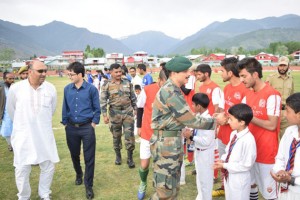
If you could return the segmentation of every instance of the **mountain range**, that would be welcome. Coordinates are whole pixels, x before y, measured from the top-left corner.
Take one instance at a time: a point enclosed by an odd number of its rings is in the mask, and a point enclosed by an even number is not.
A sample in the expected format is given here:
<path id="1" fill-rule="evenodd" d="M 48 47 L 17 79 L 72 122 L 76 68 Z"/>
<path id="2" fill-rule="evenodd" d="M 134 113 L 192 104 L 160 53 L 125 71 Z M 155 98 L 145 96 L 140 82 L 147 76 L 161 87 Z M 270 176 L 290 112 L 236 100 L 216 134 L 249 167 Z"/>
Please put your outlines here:
<path id="1" fill-rule="evenodd" d="M 300 41 L 300 16 L 292 14 L 279 17 L 269 17 L 255 20 L 241 19 L 231 19 L 224 22 L 214 22 L 190 36 L 182 40 L 176 39 L 168 36 L 161 32 L 155 31 L 146 31 L 120 39 L 114 39 L 107 35 L 91 32 L 85 28 L 79 28 L 62 22 L 56 21 L 40 26 L 25 26 L 2 20 L 0 20 L 0 50 L 6 47 L 14 49 L 17 58 L 27 58 L 33 55 L 57 55 L 66 50 L 84 50 L 88 44 L 93 48 L 102 48 L 107 53 L 120 52 L 129 55 L 136 51 L 146 51 L 150 55 L 190 54 L 191 49 L 204 47 L 209 48 L 225 48 L 242 47 L 245 49 L 256 49 L 268 47 L 269 43 L 273 42 Z"/>

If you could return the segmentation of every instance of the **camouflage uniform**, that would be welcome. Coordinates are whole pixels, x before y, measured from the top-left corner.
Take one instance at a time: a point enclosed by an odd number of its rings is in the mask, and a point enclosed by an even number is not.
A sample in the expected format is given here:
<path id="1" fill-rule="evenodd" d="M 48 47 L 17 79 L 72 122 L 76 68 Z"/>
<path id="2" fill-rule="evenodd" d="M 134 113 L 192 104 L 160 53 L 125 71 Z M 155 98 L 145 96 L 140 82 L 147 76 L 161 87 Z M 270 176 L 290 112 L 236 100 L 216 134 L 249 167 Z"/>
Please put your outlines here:
<path id="1" fill-rule="evenodd" d="M 289 72 L 288 71 L 287 76 L 283 77 L 278 73 L 271 74 L 271 75 L 267 77 L 266 82 L 270 82 L 268 83 L 281 94 L 281 98 L 282 106 L 280 122 L 280 133 L 279 138 L 280 140 L 283 135 L 285 130 L 288 126 L 288 123 L 286 117 L 284 116 L 285 112 L 286 99 L 292 94 L 294 93 L 294 82 L 293 78 Z"/>
<path id="2" fill-rule="evenodd" d="M 179 87 L 176 86 L 170 78 L 160 90 L 157 95 L 153 105 L 152 123 L 151 125 L 154 132 L 150 140 L 150 146 L 153 159 L 154 168 L 153 179 L 153 184 L 156 190 L 151 199 L 177 199 L 179 188 L 180 174 L 180 170 L 183 158 L 183 155 L 181 130 L 186 126 L 193 128 L 212 130 L 216 127 L 213 119 L 208 119 L 202 118 L 198 115 L 196 116 L 190 111 L 189 107 L 184 98 Z"/>
<path id="3" fill-rule="evenodd" d="M 136 97 L 133 90 L 132 84 L 126 79 L 121 79 L 121 84 L 116 83 L 112 80 L 109 80 L 104 83 L 101 89 L 100 103 L 103 116 L 107 116 L 107 104 L 109 104 L 109 112 L 110 126 L 110 130 L 113 135 L 113 146 L 116 151 L 122 149 L 122 143 L 121 139 L 122 133 L 122 126 L 124 131 L 125 139 L 125 145 L 127 150 L 132 151 L 135 149 L 134 126 L 134 110 L 136 110 Z"/>

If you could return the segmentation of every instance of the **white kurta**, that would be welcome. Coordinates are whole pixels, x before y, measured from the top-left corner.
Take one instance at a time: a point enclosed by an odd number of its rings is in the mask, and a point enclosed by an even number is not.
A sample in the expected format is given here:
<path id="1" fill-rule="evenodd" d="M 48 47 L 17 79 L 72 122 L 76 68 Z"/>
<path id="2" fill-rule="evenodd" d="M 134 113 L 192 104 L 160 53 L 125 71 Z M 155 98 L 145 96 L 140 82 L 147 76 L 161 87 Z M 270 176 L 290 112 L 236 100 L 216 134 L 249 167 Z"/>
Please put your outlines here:
<path id="1" fill-rule="evenodd" d="M 251 186 L 251 179 L 250 170 L 255 162 L 256 158 L 256 145 L 254 137 L 251 133 L 248 128 L 247 128 L 242 131 L 238 133 L 235 131 L 231 132 L 230 141 L 226 147 L 226 152 L 221 158 L 224 162 L 228 154 L 230 144 L 233 137 L 237 134 L 237 138 L 235 144 L 232 149 L 228 163 L 224 163 L 224 168 L 228 170 L 229 173 L 227 181 L 225 179 L 224 184 L 226 193 L 225 194 L 227 200 L 240 200 L 249 199 L 250 190 Z"/>
<path id="2" fill-rule="evenodd" d="M 11 140 L 12 146 L 14 150 L 14 166 L 20 166 L 25 165 L 38 164 L 48 160 L 54 163 L 60 162 L 59 161 L 56 144 L 52 128 L 52 116 L 54 113 L 56 107 L 57 95 L 55 87 L 50 83 L 45 81 L 42 85 L 35 90 L 32 88 L 27 79 L 19 82 L 11 86 L 8 95 L 7 104 L 8 112 L 14 124 Z"/>
<path id="3" fill-rule="evenodd" d="M 276 173 L 281 170 L 285 170 L 289 158 L 289 154 L 290 146 L 294 138 L 298 141 L 299 139 L 300 141 L 298 130 L 298 125 L 294 125 L 287 128 L 280 142 L 279 147 L 278 153 L 275 159 L 275 164 L 273 167 L 273 171 Z M 289 185 L 288 188 L 288 192 L 287 192 L 283 195 L 279 194 L 279 199 L 289 199 L 287 198 L 280 198 L 287 195 L 296 198 L 294 199 L 299 199 L 300 197 L 300 147 L 298 147 L 296 151 L 295 157 L 294 160 L 294 168 L 292 174 L 295 178 L 295 186 Z M 297 196 L 298 198 L 294 197 Z"/>
<path id="4" fill-rule="evenodd" d="M 140 78 L 137 74 L 136 76 L 132 78 L 131 82 L 134 88 L 135 85 L 140 85 L 142 87 L 143 82 L 142 79 L 143 78 Z"/>

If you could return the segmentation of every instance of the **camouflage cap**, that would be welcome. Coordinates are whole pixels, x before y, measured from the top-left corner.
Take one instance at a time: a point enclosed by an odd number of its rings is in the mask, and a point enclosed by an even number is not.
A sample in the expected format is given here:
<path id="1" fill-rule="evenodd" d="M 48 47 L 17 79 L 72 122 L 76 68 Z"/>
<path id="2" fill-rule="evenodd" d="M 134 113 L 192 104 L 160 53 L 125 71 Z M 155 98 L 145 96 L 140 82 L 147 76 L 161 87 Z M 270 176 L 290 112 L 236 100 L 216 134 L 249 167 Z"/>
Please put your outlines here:
<path id="1" fill-rule="evenodd" d="M 185 57 L 181 57 L 182 56 L 178 57 L 175 57 L 166 63 L 166 69 L 170 71 L 176 72 L 180 72 L 184 71 L 188 69 L 192 66 L 192 62 L 187 58 Z"/>
<path id="2" fill-rule="evenodd" d="M 28 66 L 24 66 L 20 68 L 18 72 L 18 74 L 20 74 L 26 71 L 28 71 Z"/>
<path id="3" fill-rule="evenodd" d="M 286 65 L 286 67 L 289 63 L 289 58 L 285 56 L 281 56 L 283 57 L 280 57 L 278 62 L 279 64 L 277 65 Z"/>

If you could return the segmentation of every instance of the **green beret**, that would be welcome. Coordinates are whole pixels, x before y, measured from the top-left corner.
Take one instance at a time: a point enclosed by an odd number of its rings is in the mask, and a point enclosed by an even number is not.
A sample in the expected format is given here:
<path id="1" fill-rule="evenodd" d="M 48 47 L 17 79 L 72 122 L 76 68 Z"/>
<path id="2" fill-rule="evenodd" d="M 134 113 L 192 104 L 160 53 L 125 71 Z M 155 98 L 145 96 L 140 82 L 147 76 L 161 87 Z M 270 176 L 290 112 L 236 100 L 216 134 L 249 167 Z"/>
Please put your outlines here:
<path id="1" fill-rule="evenodd" d="M 26 66 L 24 66 L 20 68 L 18 72 L 18 74 L 20 74 L 26 71 L 28 71 L 28 67 Z"/>
<path id="2" fill-rule="evenodd" d="M 166 63 L 166 66 L 165 66 L 167 70 L 175 72 L 180 72 L 188 70 L 192 65 L 192 63 L 188 58 L 184 57 L 174 57 L 174 58 L 170 60 L 170 61 Z"/>

